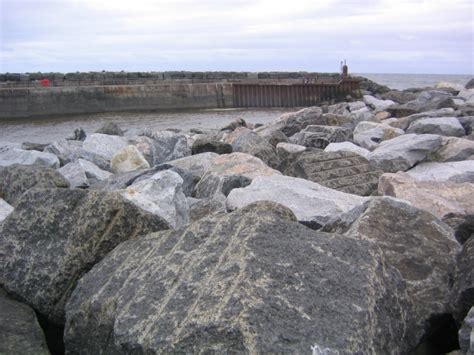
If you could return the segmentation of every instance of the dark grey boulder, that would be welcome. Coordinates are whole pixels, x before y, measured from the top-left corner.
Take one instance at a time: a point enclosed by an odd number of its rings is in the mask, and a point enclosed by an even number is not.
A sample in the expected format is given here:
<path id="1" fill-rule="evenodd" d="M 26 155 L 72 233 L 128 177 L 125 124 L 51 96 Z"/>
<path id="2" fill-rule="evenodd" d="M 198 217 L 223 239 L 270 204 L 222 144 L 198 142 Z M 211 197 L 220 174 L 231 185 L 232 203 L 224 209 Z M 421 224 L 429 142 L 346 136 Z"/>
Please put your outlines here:
<path id="1" fill-rule="evenodd" d="M 0 354 L 19 354 L 50 355 L 47 347 L 45 337 L 36 317 L 35 311 L 28 306 L 12 299 L 4 290 L 0 288 Z"/>
<path id="2" fill-rule="evenodd" d="M 40 188 L 56 188 L 54 187 L 67 188 L 70 186 L 68 180 L 63 177 L 59 172 L 51 168 L 37 166 L 17 165 L 13 165 L 8 167 L 0 167 L 0 198 L 2 198 L 11 205 L 16 206 L 17 202 L 23 194 L 30 189 L 35 187 Z"/>
<path id="3" fill-rule="evenodd" d="M 106 122 L 103 126 L 96 131 L 94 132 L 103 134 L 120 136 L 124 136 L 125 131 L 124 131 L 114 122 Z"/>
<path id="4" fill-rule="evenodd" d="M 466 354 L 470 355 L 474 354 L 474 306 L 473 306 L 464 320 L 461 328 L 459 331 L 459 343 L 461 351 Z"/>
<path id="5" fill-rule="evenodd" d="M 402 91 L 396 90 L 391 90 L 381 95 L 380 97 L 385 100 L 391 100 L 396 102 L 400 104 L 403 104 L 416 99 L 417 95 L 411 92 Z"/>
<path id="6" fill-rule="evenodd" d="M 470 79 L 465 85 L 465 89 L 474 89 L 474 78 L 472 79 Z"/>
<path id="7" fill-rule="evenodd" d="M 226 174 L 222 175 L 209 172 L 207 172 L 195 186 L 195 190 L 193 194 L 195 198 L 211 198 L 217 195 L 221 195 L 228 196 L 230 192 L 235 188 L 241 188 L 247 186 L 251 183 L 251 179 L 243 175 L 239 174 Z"/>
<path id="8" fill-rule="evenodd" d="M 474 238 L 470 238 L 463 244 L 461 253 L 457 257 L 453 297 L 453 311 L 454 319 L 460 324 L 466 316 L 469 310 L 474 304 Z"/>
<path id="9" fill-rule="evenodd" d="M 352 140 L 352 130 L 348 128 L 344 127 L 332 126 L 326 126 L 310 125 L 303 130 L 295 134 L 289 138 L 291 143 L 300 145 L 308 147 L 312 147 L 316 148 L 323 149 L 331 143 L 343 142 Z"/>
<path id="10" fill-rule="evenodd" d="M 460 244 L 464 244 L 466 241 L 474 236 L 474 215 L 470 214 L 450 214 L 442 218 L 444 222 L 449 225 L 454 230 L 456 239 Z"/>
<path id="11" fill-rule="evenodd" d="M 39 189 L 35 188 L 26 192 L 18 202 L 16 208 L 0 225 L 0 282 L 8 292 L 24 301 L 55 324 L 64 323 L 64 306 L 78 279 L 117 245 L 126 240 L 151 232 L 170 228 L 168 224 L 161 218 L 144 211 L 133 204 L 126 201 L 118 194 L 76 189 Z"/>
<path id="12" fill-rule="evenodd" d="M 270 167 L 275 168 L 279 165 L 279 159 L 276 153 L 275 149 L 268 141 L 257 134 L 253 132 L 247 132 L 240 135 L 232 144 L 233 151 L 236 152 L 246 153 L 254 156 L 260 159 Z"/>
<path id="13" fill-rule="evenodd" d="M 327 349 L 325 354 L 384 353 L 408 353 L 414 346 L 412 310 L 407 298 L 405 286 L 398 272 L 387 264 L 380 248 L 369 241 L 316 232 L 298 223 L 290 210 L 271 202 L 261 202 L 225 215 L 217 215 L 203 219 L 182 230 L 156 233 L 120 245 L 81 279 L 68 303 L 65 336 L 66 352 L 85 354 L 111 353 L 115 354 L 190 353 L 287 353 L 310 354 L 312 348 Z"/>
<path id="14" fill-rule="evenodd" d="M 429 334 L 430 328 L 430 321 L 437 316 L 450 313 L 451 309 L 450 303 L 456 256 L 461 247 L 455 239 L 451 228 L 428 212 L 417 209 L 402 201 L 387 197 L 373 198 L 362 207 L 350 212 L 345 216 L 335 218 L 321 229 L 326 232 L 342 233 L 347 237 L 369 241 L 379 246 L 383 251 L 386 262 L 397 269 L 405 282 L 408 294 L 414 307 L 413 312 L 416 324 L 413 334 L 420 340 Z"/>
<path id="15" fill-rule="evenodd" d="M 219 154 L 228 154 L 232 153 L 232 145 L 220 141 L 214 140 L 209 140 L 201 138 L 196 140 L 193 144 L 192 149 L 192 153 L 193 155 L 207 152 L 211 152 Z"/>
<path id="16" fill-rule="evenodd" d="M 461 117 L 458 117 L 458 120 L 465 130 L 466 131 L 466 135 L 469 135 L 473 133 L 474 121 L 474 116 L 465 116 Z"/>
<path id="17" fill-rule="evenodd" d="M 279 169 L 285 175 L 306 179 L 330 188 L 344 192 L 363 196 L 367 196 L 376 191 L 379 177 L 383 172 L 373 168 L 365 158 L 355 153 L 343 151 L 333 152 L 327 152 L 311 150 L 307 150 L 303 152 L 288 155 L 282 162 Z"/>
<path id="18" fill-rule="evenodd" d="M 268 137 L 267 136 L 268 141 L 272 146 L 276 148 L 277 144 L 280 143 L 288 143 L 289 141 L 288 137 L 281 131 L 279 130 L 274 130 L 276 131 L 272 131 Z"/>
<path id="19" fill-rule="evenodd" d="M 220 198 L 215 197 L 211 198 L 199 199 L 192 198 L 188 198 L 188 201 L 190 209 L 189 213 L 191 222 L 194 222 L 204 218 L 212 214 L 222 213 L 226 213 L 225 202 L 225 198 Z"/>
<path id="20" fill-rule="evenodd" d="M 21 149 L 26 150 L 34 150 L 42 152 L 43 151 L 45 147 L 49 145 L 48 143 L 41 143 L 27 142 L 23 142 L 21 145 Z"/>

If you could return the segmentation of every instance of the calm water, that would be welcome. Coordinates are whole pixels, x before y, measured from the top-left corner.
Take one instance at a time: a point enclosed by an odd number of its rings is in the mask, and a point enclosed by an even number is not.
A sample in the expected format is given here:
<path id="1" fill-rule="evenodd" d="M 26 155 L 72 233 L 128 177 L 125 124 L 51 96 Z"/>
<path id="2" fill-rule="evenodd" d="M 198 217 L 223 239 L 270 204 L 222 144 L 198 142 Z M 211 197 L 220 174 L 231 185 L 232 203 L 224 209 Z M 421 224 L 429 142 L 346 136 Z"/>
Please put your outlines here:
<path id="1" fill-rule="evenodd" d="M 218 128 L 224 126 L 237 117 L 241 117 L 250 123 L 265 123 L 274 120 L 285 112 L 293 111 L 297 109 L 278 109 L 240 110 L 207 110 L 170 112 L 126 113 L 107 113 L 56 117 L 37 119 L 22 119 L 6 121 L 0 121 L 0 143 L 11 142 L 32 142 L 45 143 L 64 138 L 72 133 L 75 128 L 82 127 L 88 134 L 92 133 L 108 121 L 113 121 L 130 134 L 143 128 L 161 129 L 176 128 L 187 131 L 191 128 Z M 440 81 L 444 81 L 464 85 L 474 76 L 470 75 L 444 75 L 422 74 L 357 74 L 389 87 L 400 90 L 412 87 L 423 87 L 432 86 Z"/>

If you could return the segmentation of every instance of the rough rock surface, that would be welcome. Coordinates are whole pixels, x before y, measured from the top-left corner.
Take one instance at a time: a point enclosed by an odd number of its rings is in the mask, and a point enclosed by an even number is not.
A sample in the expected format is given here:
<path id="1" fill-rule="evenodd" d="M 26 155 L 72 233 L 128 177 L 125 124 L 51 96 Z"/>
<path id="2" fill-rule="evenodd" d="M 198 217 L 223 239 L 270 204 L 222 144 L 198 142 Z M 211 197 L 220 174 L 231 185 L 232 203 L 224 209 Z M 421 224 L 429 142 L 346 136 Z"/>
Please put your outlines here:
<path id="1" fill-rule="evenodd" d="M 232 147 L 234 152 L 238 152 L 245 153 L 252 155 L 260 159 L 270 167 L 275 168 L 279 165 L 279 159 L 275 151 L 275 149 L 268 141 L 257 134 L 253 132 L 249 132 L 241 135 L 233 142 Z"/>
<path id="2" fill-rule="evenodd" d="M 381 100 L 369 95 L 364 95 L 363 98 L 365 103 L 369 106 L 378 111 L 384 111 L 387 109 L 391 106 L 395 104 L 395 102 L 391 100 Z"/>
<path id="3" fill-rule="evenodd" d="M 1 197 L 0 200 L 0 224 L 14 209 L 14 207 L 9 204 L 4 200 Z"/>
<path id="4" fill-rule="evenodd" d="M 47 347 L 45 337 L 36 317 L 35 311 L 26 305 L 16 301 L 9 296 L 4 290 L 0 288 L 0 354 L 19 354 L 50 355 Z"/>
<path id="5" fill-rule="evenodd" d="M 0 282 L 9 293 L 23 300 L 54 323 L 60 324 L 64 322 L 64 306 L 78 279 L 118 244 L 128 239 L 151 232 L 169 228 L 168 224 L 161 218 L 140 209 L 117 194 L 75 189 L 30 189 L 22 197 L 13 211 L 0 226 Z"/>
<path id="6" fill-rule="evenodd" d="M 191 155 L 191 149 L 184 134 L 176 133 L 168 131 L 153 132 L 149 137 L 153 139 L 153 162 L 152 166 Z"/>
<path id="7" fill-rule="evenodd" d="M 21 149 L 26 150 L 34 150 L 42 152 L 49 144 L 47 143 L 43 143 L 27 142 L 23 142 L 21 145 Z"/>
<path id="8" fill-rule="evenodd" d="M 288 143 L 289 141 L 288 137 L 281 131 L 277 130 L 275 131 L 273 131 L 268 138 L 267 137 L 269 143 L 274 147 L 276 148 L 276 146 L 280 143 Z"/>
<path id="9" fill-rule="evenodd" d="M 352 153 L 358 154 L 359 155 L 365 157 L 370 153 L 370 151 L 364 148 L 358 146 L 353 143 L 349 142 L 342 142 L 338 143 L 331 143 L 323 150 L 326 152 L 338 152 L 342 151 Z"/>
<path id="10" fill-rule="evenodd" d="M 158 233 L 120 245 L 80 281 L 67 307 L 67 322 L 65 332 L 66 351 L 70 353 L 248 353 L 310 353 L 312 348 L 327 348 L 340 353 L 407 353 L 413 342 L 411 312 L 399 274 L 385 265 L 380 249 L 363 240 L 344 239 L 339 236 L 319 233 L 296 223 L 290 211 L 280 206 L 266 202 L 253 205 L 226 215 L 207 218 L 181 231 Z"/>
<path id="11" fill-rule="evenodd" d="M 459 342 L 461 350 L 467 355 L 470 355 L 474 354 L 474 306 L 473 306 L 464 320 L 461 328 L 459 331 Z"/>
<path id="12" fill-rule="evenodd" d="M 95 133 L 99 133 L 103 134 L 119 136 L 124 136 L 124 132 L 125 133 L 115 122 L 106 122 L 102 127 L 98 129 Z"/>
<path id="13" fill-rule="evenodd" d="M 347 237 L 370 241 L 380 246 L 389 264 L 397 269 L 406 283 L 407 291 L 414 307 L 413 313 L 417 326 L 413 334 L 419 339 L 427 334 L 430 318 L 441 314 L 450 313 L 451 287 L 454 272 L 456 255 L 461 248 L 455 239 L 451 228 L 429 213 L 411 206 L 404 202 L 388 197 L 372 199 L 356 212 L 351 211 L 347 215 L 333 221 L 324 226 L 323 230 L 327 232 L 342 233 Z"/>
<path id="14" fill-rule="evenodd" d="M 363 196 L 368 195 L 377 189 L 378 179 L 382 172 L 371 167 L 368 161 L 363 157 L 357 154 L 343 151 L 337 152 L 321 152 L 308 150 L 295 155 L 290 155 L 281 163 L 280 170 L 285 175 L 302 178 L 320 184 L 329 188 L 344 192 Z"/>
<path id="15" fill-rule="evenodd" d="M 170 161 L 166 163 L 188 171 L 194 175 L 198 181 L 212 166 L 212 162 L 218 157 L 218 154 L 210 152 L 203 153 L 194 155 Z"/>
<path id="16" fill-rule="evenodd" d="M 463 245 L 461 253 L 457 256 L 456 271 L 452 304 L 453 304 L 453 315 L 455 320 L 460 324 L 467 315 L 469 310 L 474 304 L 474 272 L 473 274 L 474 266 L 474 239 L 470 237 Z"/>
<path id="17" fill-rule="evenodd" d="M 461 183 L 462 182 L 470 182 L 474 183 L 474 161 L 468 160 L 469 161 L 450 162 L 442 163 L 430 162 L 422 163 L 407 171 L 409 175 L 418 180 L 429 181 L 448 181 Z"/>
<path id="18" fill-rule="evenodd" d="M 144 210 L 161 217 L 174 228 L 178 228 L 189 223 L 189 206 L 182 189 L 183 183 L 183 179 L 176 172 L 169 170 L 165 170 L 156 173 L 148 179 L 135 182 L 124 191 L 120 192 L 122 196 Z"/>
<path id="19" fill-rule="evenodd" d="M 425 118 L 419 119 L 413 122 L 407 129 L 407 133 L 425 134 L 436 134 L 444 136 L 449 136 L 460 137 L 465 135 L 465 131 L 463 127 L 455 117 L 436 117 L 434 118 Z"/>
<path id="20" fill-rule="evenodd" d="M 289 143 L 280 143 L 276 145 L 276 150 L 278 157 L 282 160 L 286 159 L 290 154 L 292 154 L 299 153 L 304 151 L 308 148 L 300 145 Z"/>
<path id="21" fill-rule="evenodd" d="M 474 141 L 462 138 L 450 137 L 444 137 L 443 140 L 442 147 L 428 158 L 430 161 L 443 162 L 447 162 L 469 160 L 474 160 Z"/>
<path id="22" fill-rule="evenodd" d="M 188 203 L 190 207 L 190 221 L 194 222 L 204 218 L 212 214 L 222 213 L 222 214 L 226 213 L 225 202 L 225 198 L 220 198 L 212 197 L 214 198 L 198 199 L 192 198 L 188 198 Z"/>
<path id="23" fill-rule="evenodd" d="M 59 159 L 55 155 L 50 153 L 40 152 L 33 150 L 25 150 L 16 148 L 4 147 L 0 147 L 0 166 L 9 166 L 17 164 L 26 165 L 36 165 L 55 168 L 58 168 L 60 164 Z"/>
<path id="24" fill-rule="evenodd" d="M 400 173 L 395 174 L 391 173 L 383 174 L 380 178 L 378 188 L 379 195 L 387 195 L 408 201 L 415 207 L 428 211 L 440 219 L 444 218 L 451 214 L 462 215 L 469 215 L 474 214 L 474 183 L 460 183 L 446 182 L 424 181 L 418 181 L 406 173 Z"/>
<path id="25" fill-rule="evenodd" d="M 115 154 L 127 146 L 128 144 L 126 139 L 118 136 L 109 135 L 105 134 L 95 133 L 88 136 L 83 143 L 83 150 L 89 151 L 98 155 L 109 161 L 112 159 Z"/>
<path id="26" fill-rule="evenodd" d="M 288 113 L 284 114 L 277 120 L 264 125 L 256 129 L 255 132 L 263 137 L 269 137 L 273 131 L 280 130 L 288 137 L 304 129 L 309 125 L 321 124 L 321 121 L 323 113 L 322 109 L 318 107 L 309 107 L 293 113 Z"/>
<path id="27" fill-rule="evenodd" d="M 109 172 L 101 169 L 97 166 L 91 162 L 83 159 L 78 159 L 77 161 L 84 170 L 85 173 L 87 178 L 91 179 L 100 180 L 98 181 L 104 180 L 108 178 L 113 174 Z"/>
<path id="28" fill-rule="evenodd" d="M 457 112 L 452 108 L 442 108 L 444 109 L 435 110 L 414 114 L 404 117 L 400 118 L 389 125 L 398 128 L 405 130 L 414 122 L 419 119 L 423 118 L 446 117 L 452 117 L 457 115 Z"/>
<path id="29" fill-rule="evenodd" d="M 66 188 L 70 186 L 69 183 L 60 173 L 53 169 L 45 167 L 35 166 L 14 165 L 9 167 L 0 167 L 0 198 L 2 198 L 11 205 L 16 206 L 17 202 L 24 192 L 34 187 L 41 188 L 53 188 L 58 187 Z"/>
<path id="30" fill-rule="evenodd" d="M 403 130 L 392 127 L 386 124 L 373 122 L 369 122 L 363 121 L 358 124 L 355 128 L 353 134 L 353 139 L 355 143 L 364 148 L 369 150 L 373 150 L 378 146 L 380 142 L 394 138 L 406 133 Z"/>
<path id="31" fill-rule="evenodd" d="M 148 162 L 141 153 L 135 145 L 129 145 L 119 151 L 112 157 L 111 162 L 111 168 L 114 173 L 120 173 L 138 170 L 147 169 L 151 167 Z"/>
<path id="32" fill-rule="evenodd" d="M 239 174 L 223 175 L 218 175 L 208 171 L 196 185 L 195 190 L 194 196 L 197 198 L 213 198 L 217 195 L 221 194 L 226 197 L 234 188 L 241 188 L 249 185 L 252 180 L 247 177 Z"/>
<path id="33" fill-rule="evenodd" d="M 226 204 L 228 210 L 233 210 L 244 207 L 257 201 L 263 201 L 267 200 L 282 204 L 292 210 L 292 211 L 300 222 L 313 228 L 319 228 L 333 216 L 337 214 L 344 213 L 365 202 L 366 198 L 345 193 L 327 188 L 321 185 L 303 179 L 286 176 L 271 176 L 269 177 L 258 177 L 254 179 L 250 185 L 244 188 L 233 189 L 230 193 L 227 199 Z"/>
<path id="34" fill-rule="evenodd" d="M 411 134 L 406 134 L 383 142 L 371 153 L 367 157 L 371 164 L 377 168 L 386 172 L 406 171 L 418 163 L 422 162 L 427 159 L 428 155 L 438 150 L 442 143 L 441 136 L 425 134 L 421 135 Z"/>
<path id="35" fill-rule="evenodd" d="M 309 147 L 324 149 L 329 143 L 332 143 L 348 141 L 352 139 L 352 130 L 348 128 L 335 126 L 326 126 L 310 125 L 303 130 L 290 137 L 289 139 L 291 143 Z"/>
<path id="36" fill-rule="evenodd" d="M 71 162 L 60 168 L 56 170 L 68 180 L 71 187 L 84 188 L 89 187 L 89 182 L 84 169 L 80 163 L 76 162 Z"/>
<path id="37" fill-rule="evenodd" d="M 194 141 L 192 148 L 192 155 L 208 152 L 212 152 L 218 154 L 230 154 L 233 150 L 230 144 L 215 140 L 209 140 L 200 138 Z"/>
<path id="38" fill-rule="evenodd" d="M 44 148 L 44 152 L 52 153 L 58 157 L 62 165 L 65 165 L 67 160 L 70 155 L 74 154 L 79 155 L 82 150 L 83 141 L 61 139 L 52 143 L 48 145 Z"/>

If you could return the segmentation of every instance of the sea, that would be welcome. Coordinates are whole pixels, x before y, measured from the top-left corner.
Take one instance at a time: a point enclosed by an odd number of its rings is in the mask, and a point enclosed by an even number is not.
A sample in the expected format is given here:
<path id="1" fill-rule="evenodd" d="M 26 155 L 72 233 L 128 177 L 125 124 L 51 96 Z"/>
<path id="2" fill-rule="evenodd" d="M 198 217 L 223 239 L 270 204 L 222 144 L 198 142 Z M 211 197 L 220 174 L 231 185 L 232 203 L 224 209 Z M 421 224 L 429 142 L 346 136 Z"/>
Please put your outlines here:
<path id="1" fill-rule="evenodd" d="M 87 134 L 91 134 L 105 123 L 113 121 L 126 131 L 126 135 L 135 135 L 144 129 L 163 130 L 173 128 L 185 132 L 193 128 L 204 130 L 221 128 L 236 118 L 242 118 L 248 122 L 265 124 L 276 119 L 286 112 L 296 111 L 294 108 L 279 109 L 281 108 L 269 109 L 223 109 L 201 110 L 186 110 L 143 112 L 119 112 L 48 117 L 31 119 L 18 119 L 0 120 L 0 145 L 7 143 L 20 143 L 25 142 L 48 143 L 70 136 L 76 128 L 83 128 Z M 474 76 L 472 75 L 416 74 L 385 74 L 361 73 L 354 75 L 359 75 L 391 88 L 401 90 L 409 88 L 434 86 L 437 82 L 447 82 L 464 85 Z"/>

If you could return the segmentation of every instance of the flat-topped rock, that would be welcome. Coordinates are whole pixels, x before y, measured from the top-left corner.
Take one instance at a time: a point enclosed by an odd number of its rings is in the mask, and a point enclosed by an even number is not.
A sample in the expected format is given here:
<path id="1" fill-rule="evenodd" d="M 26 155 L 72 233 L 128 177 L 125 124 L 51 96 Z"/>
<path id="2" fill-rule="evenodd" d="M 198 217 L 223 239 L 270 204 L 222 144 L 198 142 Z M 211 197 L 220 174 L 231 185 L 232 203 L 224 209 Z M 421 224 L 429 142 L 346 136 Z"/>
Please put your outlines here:
<path id="1" fill-rule="evenodd" d="M 9 293 L 20 298 L 52 322 L 56 324 L 64 324 L 64 306 L 79 279 L 117 245 L 128 239 L 137 237 L 142 234 L 169 228 L 169 224 L 159 217 L 140 209 L 117 194 L 77 189 L 41 189 L 35 188 L 27 191 L 18 202 L 14 210 L 0 225 L 0 282 Z"/>
<path id="2" fill-rule="evenodd" d="M 342 142 L 338 143 L 331 143 L 323 150 L 326 152 L 338 152 L 342 151 L 352 153 L 358 154 L 359 155 L 365 157 L 370 153 L 370 151 L 355 144 L 351 142 Z"/>
<path id="3" fill-rule="evenodd" d="M 395 102 L 391 100 L 381 100 L 369 95 L 364 95 L 363 98 L 365 103 L 369 106 L 378 111 L 384 111 L 391 106 L 395 104 Z"/>
<path id="4" fill-rule="evenodd" d="M 302 145 L 307 147 L 311 147 L 323 149 L 330 143 L 337 142 L 342 142 L 347 141 L 352 139 L 352 130 L 348 128 L 335 126 L 328 126 L 310 125 L 303 130 L 295 134 L 289 138 L 290 142 L 294 144 Z"/>
<path id="5" fill-rule="evenodd" d="M 412 114 L 398 119 L 390 123 L 391 126 L 405 130 L 414 122 L 419 119 L 423 118 L 446 117 L 455 117 L 458 113 L 452 108 L 443 108 L 441 109 L 428 111 L 420 113 Z"/>
<path id="6" fill-rule="evenodd" d="M 405 134 L 403 130 L 392 127 L 386 124 L 373 122 L 369 122 L 363 121 L 358 124 L 355 128 L 353 132 L 353 139 L 355 143 L 362 147 L 366 149 L 371 150 L 375 149 L 382 141 L 388 140 L 399 136 Z"/>
<path id="7" fill-rule="evenodd" d="M 41 152 L 34 150 L 25 150 L 16 148 L 6 147 L 0 147 L 0 166 L 9 166 L 17 164 L 24 165 L 35 165 L 54 168 L 58 168 L 60 164 L 58 157 L 53 154 L 49 153 Z"/>
<path id="8" fill-rule="evenodd" d="M 474 182 L 474 160 L 467 160 L 469 161 L 449 162 L 442 163 L 430 162 L 422 163 L 407 171 L 408 174 L 417 180 L 428 181 L 439 181 L 464 182 Z"/>
<path id="9" fill-rule="evenodd" d="M 417 120 L 410 124 L 407 130 L 407 133 L 428 134 L 436 134 L 444 136 L 449 136 L 460 137 L 465 135 L 465 131 L 463 127 L 455 117 L 436 117 L 434 118 L 422 118 Z"/>
<path id="10" fill-rule="evenodd" d="M 368 195 L 377 189 L 378 179 L 382 172 L 373 168 L 366 159 L 358 154 L 344 151 L 334 152 L 321 152 L 308 150 L 296 155 L 289 155 L 279 168 L 285 175 L 302 178 L 322 185 L 332 189 L 363 196 Z"/>
<path id="11" fill-rule="evenodd" d="M 265 201 L 228 214 L 208 217 L 180 231 L 155 233 L 120 245 L 81 280 L 68 304 L 65 343 L 67 353 L 119 353 L 128 348 L 138 353 L 302 353 L 310 353 L 312 348 L 330 349 L 325 353 L 409 353 L 417 340 L 412 333 L 413 323 L 404 285 L 398 273 L 386 265 L 379 249 L 369 242 L 316 232 L 297 223 L 291 211 L 279 205 Z M 375 328 L 382 341 L 367 341 L 367 337 Z"/>
<path id="12" fill-rule="evenodd" d="M 441 136 L 425 134 L 421 135 L 411 134 L 406 134 L 383 142 L 372 152 L 366 157 L 373 166 L 383 171 L 388 172 L 406 171 L 418 163 L 425 161 L 429 155 L 435 152 L 441 147 L 442 141 Z"/>
<path id="13" fill-rule="evenodd" d="M 268 177 L 256 177 L 248 187 L 233 189 L 228 196 L 226 203 L 228 210 L 233 210 L 244 207 L 257 201 L 263 201 L 267 200 L 282 204 L 292 210 L 292 211 L 300 222 L 313 228 L 319 228 L 333 216 L 337 214 L 346 212 L 366 201 L 367 198 L 345 193 L 328 188 L 310 181 L 298 178 L 286 176 L 272 176 Z"/>

